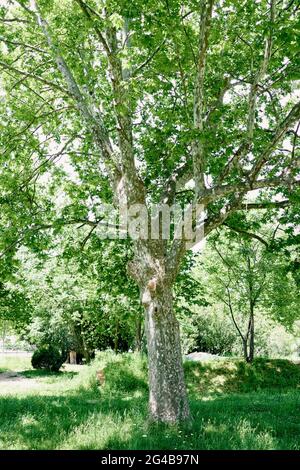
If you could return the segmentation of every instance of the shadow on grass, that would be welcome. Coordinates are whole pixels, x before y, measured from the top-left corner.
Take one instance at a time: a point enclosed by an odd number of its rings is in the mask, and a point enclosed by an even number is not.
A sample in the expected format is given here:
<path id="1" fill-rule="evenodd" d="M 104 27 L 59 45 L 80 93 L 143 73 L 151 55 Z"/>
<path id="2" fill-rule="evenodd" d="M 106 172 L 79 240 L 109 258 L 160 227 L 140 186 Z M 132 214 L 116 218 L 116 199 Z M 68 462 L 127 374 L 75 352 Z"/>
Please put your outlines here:
<path id="1" fill-rule="evenodd" d="M 300 420 L 298 413 L 300 402 L 300 395 L 291 390 L 283 394 L 274 394 L 270 396 L 268 392 L 229 396 L 206 401 L 196 400 L 191 400 L 191 409 L 193 417 L 192 428 L 187 428 L 176 426 L 168 426 L 149 424 L 132 427 L 130 433 L 124 434 L 115 432 L 108 437 L 105 444 L 105 449 L 111 449 L 174 450 L 259 450 L 288 449 L 299 450 Z M 89 440 L 86 445 L 79 444 L 81 449 L 96 448 L 96 441 Z"/>
<path id="2" fill-rule="evenodd" d="M 256 358 L 252 364 L 249 364 L 244 361 L 230 360 L 208 364 L 191 362 L 185 362 L 185 371 L 189 390 L 194 396 L 214 394 L 235 393 L 240 393 L 251 392 L 255 390 L 273 389 L 282 390 L 292 387 L 295 388 L 300 387 L 300 366 L 287 360 Z"/>
<path id="3" fill-rule="evenodd" d="M 46 395 L 42 396 L 34 395 L 23 397 L 0 396 L 0 448 L 5 449 L 51 449 L 60 448 L 70 435 L 80 429 L 81 431 L 71 440 L 76 448 L 80 448 L 80 443 L 90 424 L 91 428 L 88 433 L 93 432 L 95 417 L 103 423 L 108 415 L 111 423 L 122 420 L 132 408 L 132 403 L 120 397 L 115 399 L 110 396 L 101 397 L 100 392 L 81 390 L 74 393 L 68 393 L 64 395 Z M 145 398 L 140 397 L 135 400 L 134 405 L 135 410 L 141 410 L 146 403 Z M 101 441 L 101 428 L 99 438 Z"/>
<path id="4" fill-rule="evenodd" d="M 120 392 L 129 393 L 136 390 L 139 390 L 143 392 L 148 392 L 148 387 L 145 371 L 141 371 L 141 374 L 138 376 L 135 372 L 130 369 L 130 366 L 123 361 L 123 364 L 117 366 L 113 363 L 106 365 L 105 370 L 106 384 L 106 388 Z"/>
<path id="5" fill-rule="evenodd" d="M 273 375 L 282 377 L 283 371 L 277 368 L 281 365 L 284 369 L 286 364 L 276 362 L 257 364 L 254 369 L 258 382 L 253 385 L 252 372 L 237 363 L 234 370 L 228 372 L 228 387 L 232 387 L 233 381 L 240 377 L 244 378 L 248 384 L 248 392 L 239 393 L 206 395 L 192 393 L 191 406 L 194 419 L 190 430 L 177 426 L 162 426 L 151 424 L 147 421 L 148 398 L 146 380 L 139 371 L 120 366 L 120 361 L 105 368 L 107 379 L 105 386 L 100 389 L 95 385 L 90 389 L 80 388 L 50 395 L 32 395 L 23 397 L 0 396 L 0 447 L 6 449 L 53 449 L 57 448 L 72 449 L 154 449 L 158 450 L 175 449 L 299 449 L 300 421 L 300 394 L 298 389 L 291 386 L 295 379 L 290 378 L 289 387 L 258 389 L 255 384 L 260 383 L 261 375 Z M 208 365 L 193 364 L 188 366 L 187 375 L 190 384 L 192 378 L 194 388 L 199 378 L 195 371 L 207 373 Z M 287 365 L 289 376 L 295 370 Z M 213 367 L 224 369 L 225 365 L 219 364 Z M 262 368 L 268 368 L 263 374 Z"/>

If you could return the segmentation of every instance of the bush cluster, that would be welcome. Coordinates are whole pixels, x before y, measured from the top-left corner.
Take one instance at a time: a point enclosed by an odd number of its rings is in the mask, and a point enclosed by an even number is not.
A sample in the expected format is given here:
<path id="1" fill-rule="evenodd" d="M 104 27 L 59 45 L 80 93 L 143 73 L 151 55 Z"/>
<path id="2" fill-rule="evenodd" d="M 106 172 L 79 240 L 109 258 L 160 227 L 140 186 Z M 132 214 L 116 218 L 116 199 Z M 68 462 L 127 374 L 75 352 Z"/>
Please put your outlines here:
<path id="1" fill-rule="evenodd" d="M 63 356 L 58 349 L 53 346 L 49 345 L 49 346 L 38 348 L 34 353 L 32 357 L 31 363 L 33 368 L 38 369 L 43 369 L 48 370 L 54 372 L 58 372 L 62 365 L 64 361 L 64 357 Z"/>

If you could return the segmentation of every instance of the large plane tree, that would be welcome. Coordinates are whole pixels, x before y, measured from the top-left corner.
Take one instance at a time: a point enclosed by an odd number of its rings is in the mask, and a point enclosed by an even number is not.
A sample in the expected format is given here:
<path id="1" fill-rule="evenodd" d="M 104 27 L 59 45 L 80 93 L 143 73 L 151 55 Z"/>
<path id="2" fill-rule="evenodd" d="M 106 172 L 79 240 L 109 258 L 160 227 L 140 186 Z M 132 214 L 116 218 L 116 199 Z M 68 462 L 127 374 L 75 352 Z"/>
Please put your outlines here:
<path id="1" fill-rule="evenodd" d="M 295 84 L 299 73 L 299 56 L 297 52 L 297 34 L 299 23 L 297 2 L 286 0 L 147 0 L 5 0 L 0 2 L 1 80 L 2 84 L 1 117 L 7 129 L 1 142 L 4 149 L 3 163 L 13 172 L 17 161 L 22 159 L 22 179 L 18 173 L 22 188 L 36 185 L 40 174 L 56 162 L 55 179 L 59 180 L 59 158 L 67 154 L 81 184 L 69 183 L 67 190 L 78 202 L 76 214 L 66 210 L 58 223 L 85 224 L 93 229 L 99 223 L 96 206 L 100 200 L 111 200 L 117 206 L 142 205 L 149 208 L 151 203 L 173 205 L 176 201 L 203 205 L 205 219 L 204 236 L 224 223 L 231 225 L 238 223 L 238 216 L 247 206 L 247 196 L 252 190 L 258 199 L 250 207 L 288 206 L 299 198 L 299 160 L 297 156 L 297 135 L 300 110 Z M 127 268 L 139 287 L 144 308 L 149 362 L 150 412 L 152 419 L 165 422 L 188 420 L 190 416 L 183 373 L 179 329 L 172 305 L 172 286 L 188 247 L 185 238 L 169 240 L 141 237 L 133 241 L 134 257 Z M 26 230 L 51 227 L 50 211 L 40 211 L 41 224 L 26 225 Z"/>

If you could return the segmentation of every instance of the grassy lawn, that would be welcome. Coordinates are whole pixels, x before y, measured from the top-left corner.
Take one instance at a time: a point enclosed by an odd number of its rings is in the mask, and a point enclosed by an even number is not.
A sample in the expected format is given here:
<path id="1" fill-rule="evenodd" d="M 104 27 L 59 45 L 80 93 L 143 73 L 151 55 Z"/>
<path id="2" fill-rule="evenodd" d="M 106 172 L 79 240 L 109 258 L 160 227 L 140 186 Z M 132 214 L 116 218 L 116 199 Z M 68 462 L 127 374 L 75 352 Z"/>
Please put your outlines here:
<path id="1" fill-rule="evenodd" d="M 0 373 L 5 371 L 14 370 L 12 371 L 21 370 L 25 368 L 30 368 L 31 370 L 31 365 L 30 360 L 31 356 L 30 355 L 26 353 L 22 354 L 14 354 L 10 353 L 8 354 L 4 354 L 0 352 Z"/>
<path id="2" fill-rule="evenodd" d="M 186 375 L 194 420 L 191 429 L 154 425 L 147 422 L 147 369 L 145 360 L 134 354 L 114 356 L 110 353 L 101 353 L 91 366 L 75 366 L 56 374 L 49 374 L 32 370 L 29 357 L 0 357 L 0 371 L 19 371 L 20 376 L 11 382 L 0 379 L 0 449 L 295 449 L 300 449 L 300 366 L 281 360 L 258 360 L 251 366 L 240 361 L 225 361 L 206 364 L 186 362 Z M 95 370 L 105 368 L 106 382 L 100 389 L 95 380 Z"/>

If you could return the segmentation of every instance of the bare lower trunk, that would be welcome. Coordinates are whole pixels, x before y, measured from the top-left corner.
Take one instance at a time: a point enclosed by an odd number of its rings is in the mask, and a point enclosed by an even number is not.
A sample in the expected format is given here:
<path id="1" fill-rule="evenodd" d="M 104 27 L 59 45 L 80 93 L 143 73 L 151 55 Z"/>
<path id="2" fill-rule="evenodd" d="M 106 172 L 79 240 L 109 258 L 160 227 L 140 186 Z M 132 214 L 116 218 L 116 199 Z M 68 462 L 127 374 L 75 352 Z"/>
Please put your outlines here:
<path id="1" fill-rule="evenodd" d="M 244 359 L 247 363 L 248 361 L 248 344 L 247 339 L 245 340 L 243 340 L 243 349 Z"/>
<path id="2" fill-rule="evenodd" d="M 246 362 L 251 363 L 253 362 L 254 356 L 254 317 L 250 317 L 249 328 L 249 332 L 247 336 L 243 341 L 243 348 L 244 358 Z"/>
<path id="3" fill-rule="evenodd" d="M 166 254 L 166 245 L 164 241 L 155 241 L 137 242 L 135 246 L 135 256 L 128 266 L 129 272 L 139 285 L 142 304 L 145 310 L 145 330 L 147 343 L 149 375 L 149 387 L 150 391 L 149 402 L 150 420 L 166 423 L 187 422 L 191 419 L 184 377 L 181 349 L 179 325 L 174 313 L 172 285 L 175 279 L 179 262 L 169 258 Z"/>
<path id="4" fill-rule="evenodd" d="M 114 341 L 114 351 L 117 355 L 118 352 L 119 346 L 119 326 L 117 322 L 116 327 Z"/>
<path id="5" fill-rule="evenodd" d="M 254 358 L 254 316 L 252 312 L 251 317 L 250 335 L 249 342 L 249 357 L 248 362 L 252 363 Z"/>
<path id="6" fill-rule="evenodd" d="M 150 397 L 149 398 L 150 415 L 152 420 L 168 423 L 172 423 L 180 421 L 188 421 L 190 418 L 190 414 L 184 377 L 180 340 L 179 325 L 173 310 L 173 306 L 172 291 L 170 287 L 166 287 L 162 290 L 160 289 L 150 296 L 146 288 L 143 292 L 143 301 L 145 308 L 145 322 L 148 352 Z"/>

